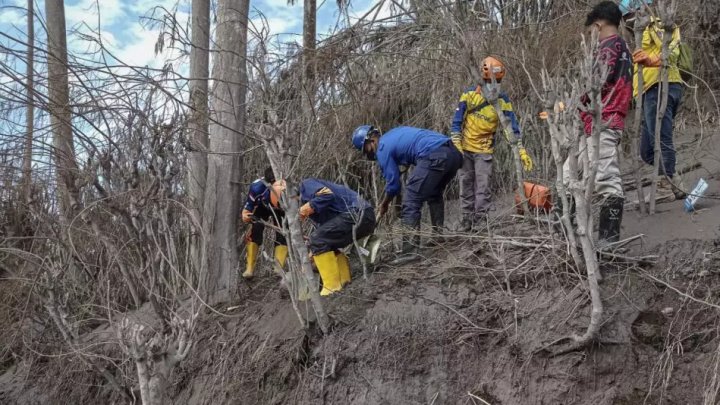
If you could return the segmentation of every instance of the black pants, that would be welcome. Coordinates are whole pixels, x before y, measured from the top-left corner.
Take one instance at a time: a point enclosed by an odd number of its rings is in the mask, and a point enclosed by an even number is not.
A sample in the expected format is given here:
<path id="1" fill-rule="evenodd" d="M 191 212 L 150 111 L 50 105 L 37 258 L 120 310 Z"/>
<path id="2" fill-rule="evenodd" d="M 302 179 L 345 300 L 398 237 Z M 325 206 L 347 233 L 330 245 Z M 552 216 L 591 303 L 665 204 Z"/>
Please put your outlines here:
<path id="1" fill-rule="evenodd" d="M 260 204 L 255 210 L 253 215 L 262 221 L 271 222 L 277 226 L 281 226 L 284 215 L 284 211 L 277 209 L 272 210 Z M 253 222 L 247 240 L 247 241 L 256 243 L 256 244 L 261 245 L 263 241 L 263 236 L 265 228 L 264 224 L 257 222 Z M 282 233 L 276 231 L 274 245 L 287 245 L 285 237 Z"/>
<path id="2" fill-rule="evenodd" d="M 318 226 L 311 234 L 309 247 L 312 253 L 315 255 L 341 249 L 353 243 L 353 229 L 357 223 L 355 239 L 360 239 L 370 235 L 374 232 L 376 226 L 374 209 L 370 207 L 362 211 L 339 214 L 328 221 Z"/>
<path id="3" fill-rule="evenodd" d="M 416 164 L 405 185 L 405 192 L 402 203 L 402 223 L 408 225 L 416 225 L 420 222 L 423 203 L 442 202 L 445 189 L 455 176 L 457 171 L 462 165 L 463 155 L 449 142 L 432 152 L 426 157 L 418 159 Z"/>

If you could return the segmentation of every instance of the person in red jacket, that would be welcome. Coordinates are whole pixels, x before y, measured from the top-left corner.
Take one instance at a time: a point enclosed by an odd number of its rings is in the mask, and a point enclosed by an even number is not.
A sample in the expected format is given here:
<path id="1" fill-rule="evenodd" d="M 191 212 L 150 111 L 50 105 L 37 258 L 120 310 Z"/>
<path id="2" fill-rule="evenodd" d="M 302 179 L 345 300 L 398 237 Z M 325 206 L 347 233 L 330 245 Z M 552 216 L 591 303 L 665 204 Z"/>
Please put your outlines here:
<path id="1" fill-rule="evenodd" d="M 593 122 L 592 112 L 581 112 L 581 117 L 584 122 L 584 131 L 587 137 L 592 135 L 593 125 L 600 125 L 599 156 L 595 181 L 595 193 L 601 197 L 602 204 L 600 208 L 598 246 L 602 247 L 619 240 L 624 204 L 624 195 L 618 157 L 618 147 L 624 128 L 624 123 L 632 98 L 632 56 L 625 42 L 619 33 L 622 14 L 617 4 L 611 1 L 604 1 L 595 5 L 588 15 L 585 24 L 589 32 L 597 31 L 599 42 L 596 57 L 599 63 L 606 64 L 608 71 L 601 93 L 603 106 L 601 123 Z M 587 146 L 589 160 L 595 157 L 595 145 L 588 139 Z M 584 102 L 589 103 L 590 99 L 586 96 Z M 565 172 L 569 172 L 569 167 L 566 163 Z"/>

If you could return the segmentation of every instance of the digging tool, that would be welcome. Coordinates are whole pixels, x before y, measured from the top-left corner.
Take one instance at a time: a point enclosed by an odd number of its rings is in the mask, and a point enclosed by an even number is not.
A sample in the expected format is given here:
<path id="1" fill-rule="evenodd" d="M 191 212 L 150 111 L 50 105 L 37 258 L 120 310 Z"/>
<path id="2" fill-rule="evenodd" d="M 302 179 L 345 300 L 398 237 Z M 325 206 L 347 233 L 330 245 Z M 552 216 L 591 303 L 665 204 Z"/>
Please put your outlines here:
<path id="1" fill-rule="evenodd" d="M 372 234 L 358 241 L 358 251 L 361 259 L 365 265 L 375 265 L 377 261 L 378 257 L 379 250 L 381 246 L 382 240 L 380 237 L 374 234 Z"/>

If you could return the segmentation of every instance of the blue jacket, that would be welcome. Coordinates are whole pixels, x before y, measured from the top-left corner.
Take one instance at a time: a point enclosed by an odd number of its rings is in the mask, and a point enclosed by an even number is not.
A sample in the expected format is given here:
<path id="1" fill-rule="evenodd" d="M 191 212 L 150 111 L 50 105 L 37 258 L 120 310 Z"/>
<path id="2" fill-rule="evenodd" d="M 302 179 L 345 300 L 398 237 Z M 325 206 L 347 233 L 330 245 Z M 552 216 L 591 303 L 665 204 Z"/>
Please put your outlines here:
<path id="1" fill-rule="evenodd" d="M 264 178 L 260 178 L 251 183 L 244 207 L 244 209 L 252 212 L 256 209 L 258 205 L 264 205 L 269 208 L 270 204 L 270 189 L 266 185 Z"/>
<path id="2" fill-rule="evenodd" d="M 401 190 L 400 174 L 399 165 L 407 166 L 415 165 L 417 160 L 427 156 L 441 146 L 449 143 L 451 139 L 442 134 L 426 129 L 403 126 L 392 129 L 380 137 L 376 157 L 386 182 L 385 192 L 387 197 L 393 197 L 399 194 Z"/>
<path id="3" fill-rule="evenodd" d="M 314 212 L 310 217 L 313 222 L 321 224 L 333 218 L 339 214 L 348 213 L 354 213 L 372 206 L 356 192 L 344 186 L 324 180 L 309 178 L 302 181 L 300 185 L 300 198 L 302 204 L 309 203 Z"/>

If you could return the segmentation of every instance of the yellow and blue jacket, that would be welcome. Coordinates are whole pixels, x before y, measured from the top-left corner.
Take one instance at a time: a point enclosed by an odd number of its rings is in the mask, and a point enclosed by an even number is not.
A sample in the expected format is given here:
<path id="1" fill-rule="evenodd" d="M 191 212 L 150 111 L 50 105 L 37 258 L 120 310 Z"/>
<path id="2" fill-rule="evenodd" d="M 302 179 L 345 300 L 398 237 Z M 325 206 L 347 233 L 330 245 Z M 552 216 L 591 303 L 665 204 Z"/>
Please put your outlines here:
<path id="1" fill-rule="evenodd" d="M 483 97 L 480 86 L 478 86 L 467 90 L 462 94 L 452 122 L 451 133 L 462 133 L 462 144 L 456 146 L 467 152 L 492 154 L 493 152 L 495 134 L 500 123 L 497 113 L 493 105 Z M 518 121 L 509 98 L 505 93 L 501 92 L 499 98 L 500 107 L 505 115 L 510 119 L 513 132 L 519 141 L 521 137 Z"/>
<path id="2" fill-rule="evenodd" d="M 662 51 L 662 46 L 664 30 L 661 21 L 655 17 L 644 31 L 642 38 L 642 48 L 650 56 L 660 56 Z M 680 53 L 680 45 L 681 39 L 679 27 L 675 26 L 669 46 L 670 53 L 668 58 L 669 66 L 669 83 L 683 83 L 678 65 L 678 61 Z M 660 78 L 660 67 L 644 67 L 643 72 L 644 85 L 643 93 L 659 82 Z M 633 87 L 635 97 L 638 93 L 638 74 L 637 64 L 634 65 L 634 72 Z"/>

